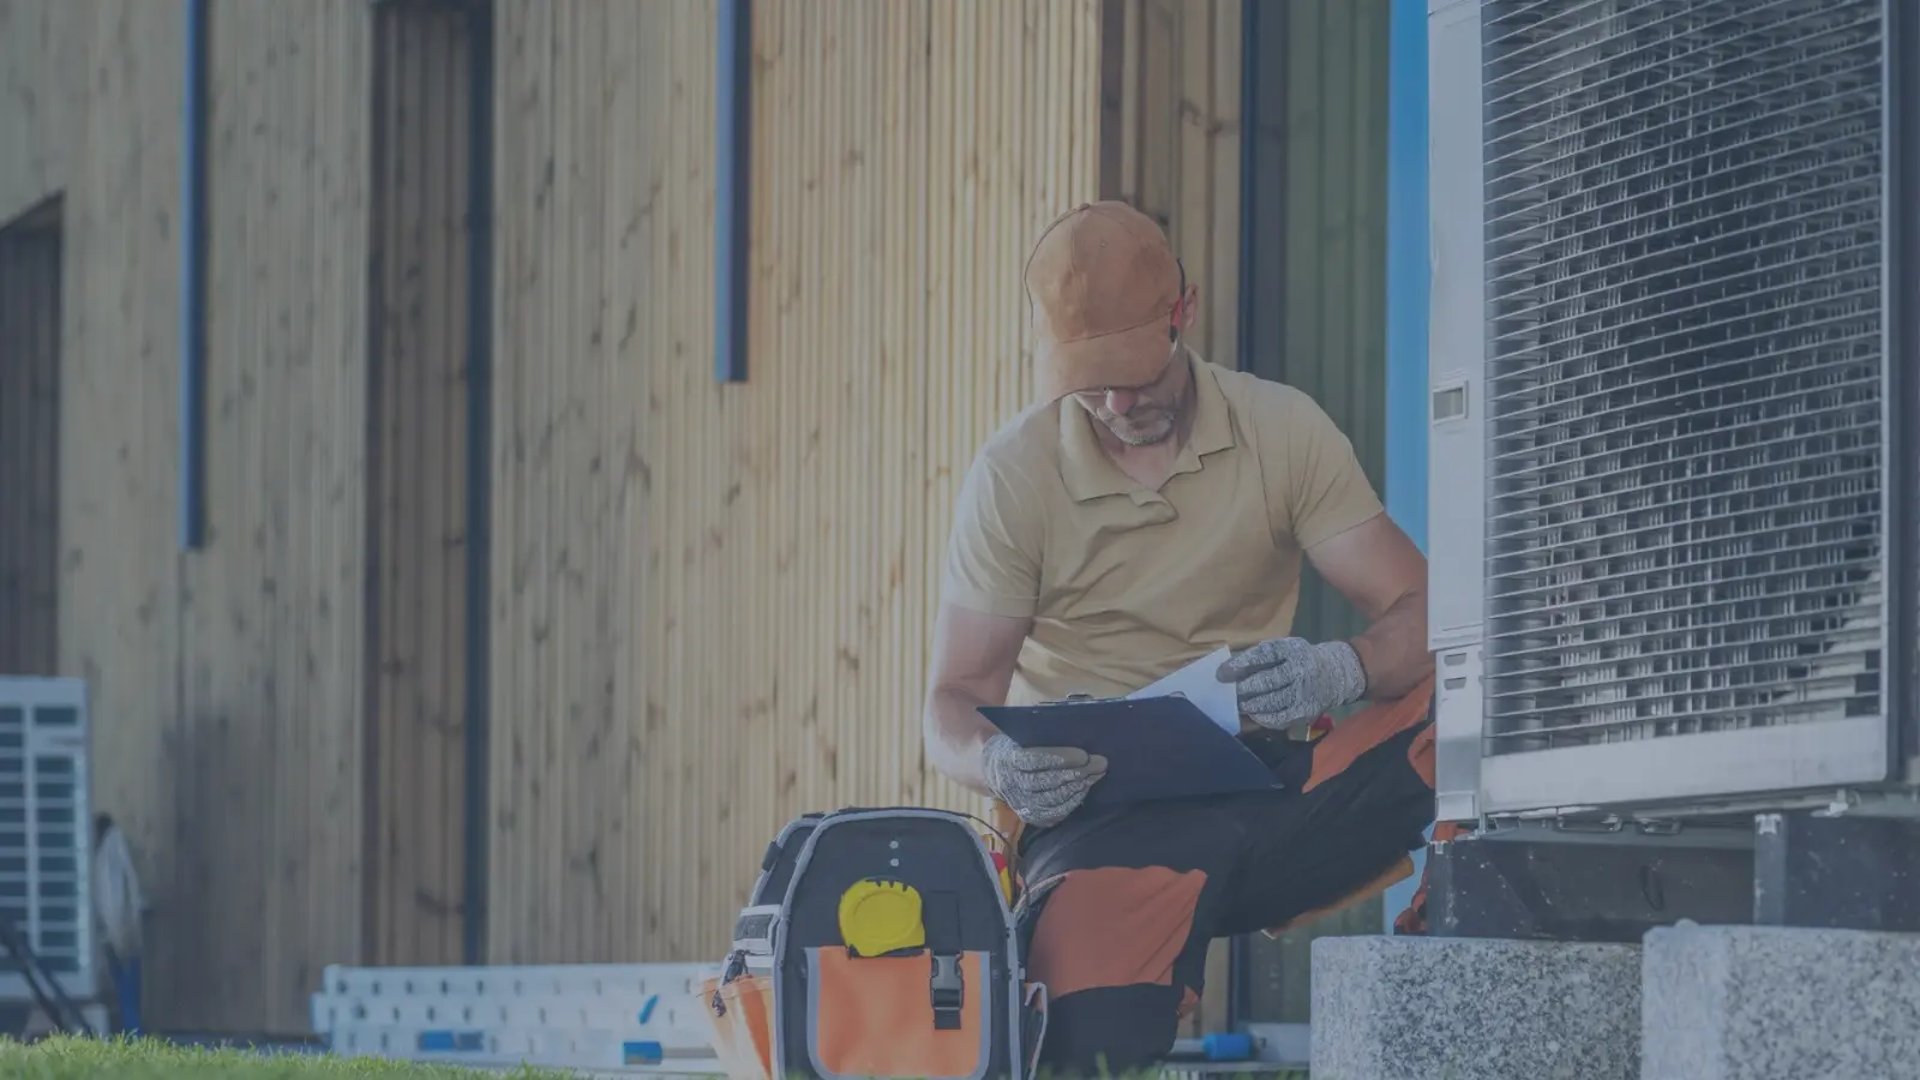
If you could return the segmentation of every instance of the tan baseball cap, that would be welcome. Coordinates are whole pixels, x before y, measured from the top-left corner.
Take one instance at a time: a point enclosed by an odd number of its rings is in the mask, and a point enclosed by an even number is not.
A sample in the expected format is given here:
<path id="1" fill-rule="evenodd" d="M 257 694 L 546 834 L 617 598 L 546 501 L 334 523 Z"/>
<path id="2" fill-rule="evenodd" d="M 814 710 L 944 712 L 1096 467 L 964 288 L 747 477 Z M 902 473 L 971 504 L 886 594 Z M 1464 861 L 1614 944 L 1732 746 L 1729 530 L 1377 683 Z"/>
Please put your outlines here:
<path id="1" fill-rule="evenodd" d="M 1089 389 L 1142 385 L 1159 376 L 1170 359 L 1173 311 L 1180 298 L 1182 276 L 1167 237 L 1154 220 L 1122 201 L 1105 201 L 1081 205 L 1058 217 L 1040 236 L 1025 268 L 1025 283 L 1037 338 L 1040 391 L 1048 401 Z"/>

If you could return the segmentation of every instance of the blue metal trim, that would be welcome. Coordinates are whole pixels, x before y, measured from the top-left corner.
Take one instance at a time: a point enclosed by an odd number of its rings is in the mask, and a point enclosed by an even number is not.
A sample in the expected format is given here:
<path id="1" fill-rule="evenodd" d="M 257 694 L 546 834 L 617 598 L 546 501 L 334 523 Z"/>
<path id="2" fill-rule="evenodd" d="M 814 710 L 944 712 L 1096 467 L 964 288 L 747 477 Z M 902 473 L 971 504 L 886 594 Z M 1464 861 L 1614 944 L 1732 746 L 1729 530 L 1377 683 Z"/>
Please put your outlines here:
<path id="1" fill-rule="evenodd" d="M 743 382 L 747 377 L 747 328 L 749 200 L 750 180 L 752 16 L 750 0 L 721 0 L 718 15 L 716 213 L 715 258 L 715 378 L 721 382 Z"/>
<path id="2" fill-rule="evenodd" d="M 1426 551 L 1428 510 L 1428 425 L 1427 421 L 1429 281 L 1428 226 L 1428 41 L 1426 0 L 1391 0 L 1389 83 L 1386 384 L 1387 446 L 1386 501 L 1389 513 L 1422 551 Z M 1424 849 L 1414 853 L 1415 876 L 1388 889 L 1383 899 L 1385 929 L 1391 933 L 1393 918 L 1410 900 L 1425 862 Z"/>
<path id="3" fill-rule="evenodd" d="M 201 548 L 205 539 L 205 392 L 206 346 L 205 275 L 207 178 L 205 121 L 207 112 L 206 42 L 208 0 L 188 0 L 185 15 L 184 89 L 182 105 L 183 136 L 182 197 L 180 229 L 181 258 L 179 407 L 180 411 L 179 506 L 179 542 L 182 550 Z"/>

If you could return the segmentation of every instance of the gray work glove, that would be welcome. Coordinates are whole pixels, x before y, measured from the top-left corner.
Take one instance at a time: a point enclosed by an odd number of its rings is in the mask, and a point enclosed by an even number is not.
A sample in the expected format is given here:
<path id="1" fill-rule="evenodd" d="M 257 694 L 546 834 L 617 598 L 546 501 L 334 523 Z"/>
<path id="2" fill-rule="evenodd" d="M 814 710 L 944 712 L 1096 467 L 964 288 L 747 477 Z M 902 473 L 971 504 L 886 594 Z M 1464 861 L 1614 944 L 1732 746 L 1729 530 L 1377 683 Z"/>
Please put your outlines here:
<path id="1" fill-rule="evenodd" d="M 1030 826 L 1049 827 L 1060 822 L 1082 803 L 1093 784 L 1106 774 L 1107 759 L 1072 747 L 1023 748 L 1004 733 L 992 736 L 983 746 L 983 772 L 992 792 Z"/>
<path id="2" fill-rule="evenodd" d="M 1353 647 L 1343 641 L 1316 644 L 1294 637 L 1265 641 L 1229 659 L 1217 670 L 1218 679 L 1236 683 L 1240 711 L 1262 727 L 1280 730 L 1310 720 L 1361 698 L 1367 689 L 1365 672 Z"/>

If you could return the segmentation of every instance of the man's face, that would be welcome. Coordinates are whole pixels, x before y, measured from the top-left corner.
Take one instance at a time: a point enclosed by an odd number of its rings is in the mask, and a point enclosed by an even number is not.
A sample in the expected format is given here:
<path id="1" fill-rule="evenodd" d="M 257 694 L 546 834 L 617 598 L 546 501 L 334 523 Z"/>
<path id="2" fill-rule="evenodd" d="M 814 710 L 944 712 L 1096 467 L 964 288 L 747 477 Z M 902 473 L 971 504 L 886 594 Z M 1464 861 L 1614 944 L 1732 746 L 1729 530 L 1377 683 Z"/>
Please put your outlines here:
<path id="1" fill-rule="evenodd" d="M 1150 383 L 1129 387 L 1112 387 L 1075 393 L 1074 398 L 1094 419 L 1105 427 L 1123 444 L 1140 448 L 1161 443 L 1174 435 L 1191 386 L 1187 364 L 1178 362 L 1180 355 L 1177 345 L 1170 351 L 1161 373 Z"/>

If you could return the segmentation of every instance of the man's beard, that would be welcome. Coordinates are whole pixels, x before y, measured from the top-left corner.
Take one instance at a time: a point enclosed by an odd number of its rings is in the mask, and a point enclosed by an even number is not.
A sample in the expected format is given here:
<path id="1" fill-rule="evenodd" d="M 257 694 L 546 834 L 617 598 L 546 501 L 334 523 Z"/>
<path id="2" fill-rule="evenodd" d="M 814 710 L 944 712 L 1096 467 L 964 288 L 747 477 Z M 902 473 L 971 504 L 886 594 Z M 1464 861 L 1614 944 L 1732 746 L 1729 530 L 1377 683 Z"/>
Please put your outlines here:
<path id="1" fill-rule="evenodd" d="M 1171 437 L 1176 427 L 1171 409 L 1163 411 L 1157 409 L 1154 423 L 1143 425 L 1133 423 L 1131 417 L 1121 417 L 1110 414 L 1098 417 L 1116 439 L 1129 446 L 1142 447 L 1158 444 Z"/>

